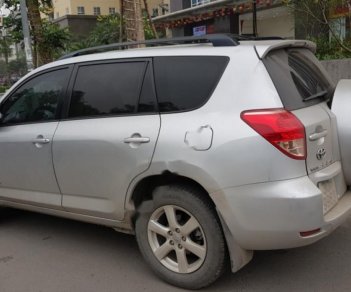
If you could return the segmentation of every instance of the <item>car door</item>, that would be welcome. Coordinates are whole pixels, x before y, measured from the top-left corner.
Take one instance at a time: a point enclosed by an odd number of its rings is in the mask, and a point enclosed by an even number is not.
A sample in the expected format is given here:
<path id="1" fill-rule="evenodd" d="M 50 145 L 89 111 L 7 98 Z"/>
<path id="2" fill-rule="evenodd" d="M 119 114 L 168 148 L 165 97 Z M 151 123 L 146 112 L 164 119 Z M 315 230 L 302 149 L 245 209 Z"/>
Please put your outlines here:
<path id="1" fill-rule="evenodd" d="M 151 60 L 140 59 L 125 61 L 111 61 L 79 64 L 75 69 L 75 78 L 71 85 L 71 99 L 67 106 L 67 116 L 65 120 L 61 121 L 55 134 L 53 148 L 53 158 L 56 175 L 63 195 L 62 206 L 68 211 L 98 217 L 114 219 L 123 219 L 125 196 L 129 185 L 133 178 L 147 169 L 150 164 L 158 135 L 160 126 L 160 118 L 157 112 L 155 94 L 152 77 L 152 71 Z"/>
<path id="2" fill-rule="evenodd" d="M 61 208 L 61 194 L 56 180 L 52 162 L 52 142 L 55 131 L 58 125 L 58 120 L 60 113 L 60 106 L 62 102 L 62 97 L 66 90 L 71 68 L 63 67 L 40 73 L 26 80 L 9 94 L 7 98 L 2 102 L 0 110 L 2 115 L 0 126 L 0 200 L 10 200 L 16 202 Z"/>
<path id="3" fill-rule="evenodd" d="M 351 186 L 351 116 L 350 112 L 351 104 L 351 80 L 340 80 L 337 85 L 334 94 L 332 104 L 332 112 L 336 115 L 337 121 L 337 126 L 339 141 L 341 160 L 343 167 L 344 174 L 345 180 L 348 186 Z"/>

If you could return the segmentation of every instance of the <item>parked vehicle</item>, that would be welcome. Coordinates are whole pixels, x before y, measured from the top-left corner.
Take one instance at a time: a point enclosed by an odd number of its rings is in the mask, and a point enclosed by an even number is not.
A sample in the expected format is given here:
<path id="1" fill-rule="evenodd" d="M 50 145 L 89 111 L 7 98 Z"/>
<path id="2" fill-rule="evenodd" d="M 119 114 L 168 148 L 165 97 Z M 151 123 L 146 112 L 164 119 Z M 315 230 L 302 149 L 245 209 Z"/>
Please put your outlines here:
<path id="1" fill-rule="evenodd" d="M 329 108 L 333 97 L 337 108 L 350 107 L 345 97 L 351 86 L 346 82 L 334 95 L 334 86 L 313 53 L 315 45 L 307 41 L 285 40 L 246 41 L 225 35 L 210 35 L 201 37 L 151 41 L 147 44 L 178 44 L 174 45 L 90 54 L 102 48 L 79 51 L 35 70 L 17 82 L 1 100 L 0 149 L 0 205 L 29 210 L 113 227 L 118 231 L 135 233 L 142 255 L 156 274 L 169 283 L 183 288 L 196 289 L 209 285 L 221 275 L 229 262 L 234 273 L 250 261 L 254 250 L 286 249 L 311 244 L 331 233 L 351 212 L 351 193 L 347 187 L 351 182 L 349 144 L 350 122 L 341 130 L 343 134 L 339 144 L 337 127 L 345 126 Z M 341 161 L 345 155 L 347 164 L 344 172 Z M 123 48 L 125 44 L 110 47 Z"/>

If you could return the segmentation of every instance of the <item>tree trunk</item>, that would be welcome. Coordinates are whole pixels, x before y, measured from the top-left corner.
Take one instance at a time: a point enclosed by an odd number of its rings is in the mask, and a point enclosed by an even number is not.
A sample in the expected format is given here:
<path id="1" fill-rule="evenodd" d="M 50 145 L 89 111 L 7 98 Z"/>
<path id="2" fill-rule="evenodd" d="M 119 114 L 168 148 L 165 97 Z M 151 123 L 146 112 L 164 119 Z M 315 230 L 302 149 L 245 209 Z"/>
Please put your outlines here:
<path id="1" fill-rule="evenodd" d="M 120 43 L 123 42 L 124 38 L 123 35 L 124 37 L 124 23 L 125 25 L 124 20 L 124 9 L 123 4 L 124 6 L 124 1 L 122 0 L 120 0 L 120 19 L 119 36 L 119 41 Z"/>
<path id="2" fill-rule="evenodd" d="M 1 42 L 1 52 L 4 57 L 5 61 L 5 63 L 7 66 L 9 62 L 10 48 L 8 43 L 6 37 L 3 37 L 2 41 Z"/>
<path id="3" fill-rule="evenodd" d="M 151 15 L 150 15 L 148 7 L 148 3 L 147 0 L 143 0 L 145 9 L 147 14 L 147 16 L 149 23 L 150 26 L 153 34 L 153 38 L 158 39 L 158 35 L 154 24 L 152 21 Z"/>
<path id="4" fill-rule="evenodd" d="M 51 61 L 51 53 L 46 47 L 44 43 L 44 37 L 43 33 L 42 22 L 39 9 L 39 0 L 26 0 L 28 12 L 28 18 L 31 26 L 34 43 L 34 51 L 37 51 L 37 54 L 33 54 L 33 61 L 35 67 L 45 64 Z"/>
<path id="5" fill-rule="evenodd" d="M 127 41 L 141 41 L 145 40 L 143 25 L 141 6 L 141 0 L 123 0 L 123 13 L 125 21 L 125 26 Z"/>

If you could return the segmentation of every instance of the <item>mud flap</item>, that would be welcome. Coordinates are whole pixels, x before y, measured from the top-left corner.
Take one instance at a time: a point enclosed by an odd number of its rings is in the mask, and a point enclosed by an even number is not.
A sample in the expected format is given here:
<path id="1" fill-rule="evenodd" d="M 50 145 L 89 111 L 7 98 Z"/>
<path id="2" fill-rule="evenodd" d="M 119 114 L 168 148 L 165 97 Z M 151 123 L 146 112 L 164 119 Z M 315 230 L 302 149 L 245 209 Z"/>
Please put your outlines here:
<path id="1" fill-rule="evenodd" d="M 225 237 L 229 254 L 230 255 L 231 269 L 232 272 L 235 273 L 251 261 L 253 257 L 253 251 L 249 250 L 246 250 L 240 247 L 233 237 L 221 215 L 219 211 L 217 210 L 218 215 L 220 219 L 223 230 Z"/>

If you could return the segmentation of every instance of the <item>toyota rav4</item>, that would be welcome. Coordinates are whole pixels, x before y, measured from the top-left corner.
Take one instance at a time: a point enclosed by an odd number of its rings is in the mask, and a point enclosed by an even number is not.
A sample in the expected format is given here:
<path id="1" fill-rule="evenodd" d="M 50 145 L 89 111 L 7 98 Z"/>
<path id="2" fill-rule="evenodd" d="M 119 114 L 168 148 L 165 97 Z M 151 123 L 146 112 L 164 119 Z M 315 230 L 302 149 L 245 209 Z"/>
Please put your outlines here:
<path id="1" fill-rule="evenodd" d="M 347 111 L 351 102 L 348 98 L 351 88 L 350 81 L 342 81 L 336 89 L 314 54 L 315 46 L 312 42 L 293 40 L 268 40 L 262 41 L 242 40 L 226 35 L 203 36 L 146 42 L 146 47 L 120 50 L 136 43 L 111 45 L 108 52 L 92 53 L 107 48 L 94 48 L 73 53 L 62 59 L 34 70 L 15 84 L 1 100 L 0 145 L 0 205 L 29 210 L 109 226 L 121 232 L 134 233 L 143 256 L 153 270 L 165 281 L 184 288 L 196 289 L 209 285 L 220 276 L 229 262 L 234 273 L 250 261 L 254 250 L 286 249 L 310 244 L 328 235 L 347 218 L 351 209 L 351 192 L 347 189 L 351 182 L 351 119 Z"/>

